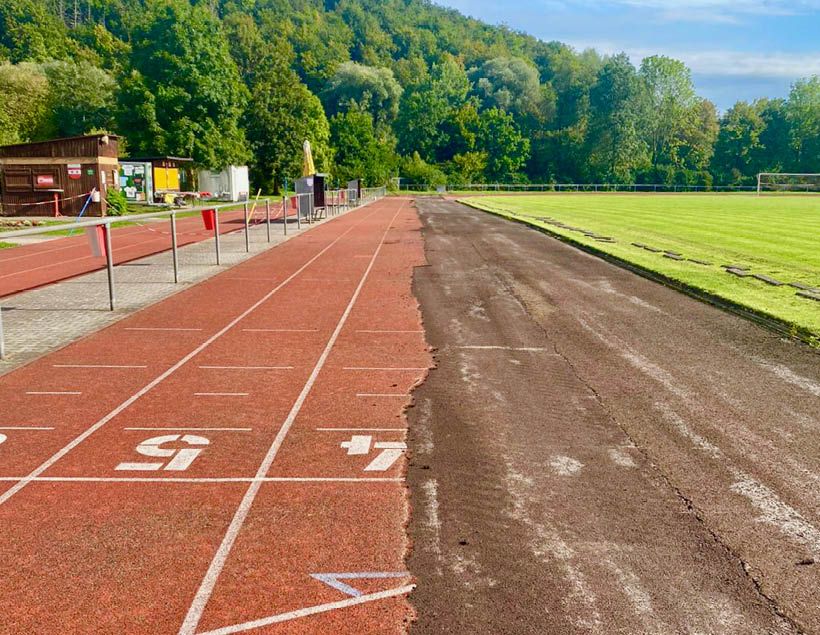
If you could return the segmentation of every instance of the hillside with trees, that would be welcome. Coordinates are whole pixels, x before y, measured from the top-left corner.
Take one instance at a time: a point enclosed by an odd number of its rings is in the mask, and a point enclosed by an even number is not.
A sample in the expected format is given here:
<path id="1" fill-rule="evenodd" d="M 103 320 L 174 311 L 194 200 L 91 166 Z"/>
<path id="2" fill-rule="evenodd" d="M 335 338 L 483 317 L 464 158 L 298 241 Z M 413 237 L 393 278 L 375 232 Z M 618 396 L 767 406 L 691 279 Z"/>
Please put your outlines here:
<path id="1" fill-rule="evenodd" d="M 820 172 L 820 77 L 797 80 L 788 98 L 739 102 L 720 117 L 714 105 L 696 94 L 689 71 L 681 62 L 662 56 L 648 57 L 636 68 L 624 54 L 607 57 L 482 23 L 422 0 L 137 0 L 0 0 L 0 145 L 103 130 L 123 135 L 128 154 L 191 156 L 204 167 L 218 168 L 231 163 L 249 163 L 255 185 L 272 192 L 299 172 L 301 142 L 312 141 L 318 166 L 339 181 L 362 175 L 373 185 L 399 174 L 409 182 L 435 184 L 481 182 L 635 182 L 689 184 L 750 184 L 758 171 Z"/>

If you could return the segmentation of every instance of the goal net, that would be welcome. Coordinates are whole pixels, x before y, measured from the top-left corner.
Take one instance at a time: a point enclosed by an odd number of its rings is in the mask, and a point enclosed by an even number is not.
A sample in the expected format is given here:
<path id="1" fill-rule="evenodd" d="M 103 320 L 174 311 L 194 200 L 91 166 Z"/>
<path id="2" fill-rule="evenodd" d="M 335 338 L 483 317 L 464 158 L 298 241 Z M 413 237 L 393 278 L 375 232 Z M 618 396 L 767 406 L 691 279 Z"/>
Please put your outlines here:
<path id="1" fill-rule="evenodd" d="M 757 190 L 757 194 L 766 193 L 788 192 L 791 193 L 820 193 L 820 173 L 758 173 Z"/>

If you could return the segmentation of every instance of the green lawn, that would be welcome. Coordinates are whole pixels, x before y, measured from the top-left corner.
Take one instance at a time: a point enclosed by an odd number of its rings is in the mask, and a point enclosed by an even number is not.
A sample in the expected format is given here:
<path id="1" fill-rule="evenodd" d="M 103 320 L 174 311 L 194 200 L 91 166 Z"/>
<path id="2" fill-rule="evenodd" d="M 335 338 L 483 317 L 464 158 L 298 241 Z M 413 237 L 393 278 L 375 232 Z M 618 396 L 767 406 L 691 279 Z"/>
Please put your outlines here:
<path id="1" fill-rule="evenodd" d="M 0 249 L 16 247 L 17 245 L 13 243 L 6 242 L 0 241 Z"/>
<path id="2" fill-rule="evenodd" d="M 699 194 L 665 195 L 642 194 L 638 195 L 547 194 L 534 195 L 478 197 L 462 199 L 466 204 L 507 216 L 516 216 L 528 222 L 712 294 L 726 298 L 762 314 L 773 316 L 820 338 L 820 302 L 798 297 L 795 288 L 788 286 L 776 287 L 750 277 L 740 278 L 725 272 L 720 265 L 741 265 L 756 274 L 762 274 L 787 283 L 796 281 L 820 289 L 820 196 L 786 197 Z M 709 265 L 674 260 L 630 244 L 634 242 L 681 254 L 685 258 L 706 261 Z M 601 242 L 581 233 L 539 219 L 548 217 L 561 223 L 616 239 L 614 243 Z"/>

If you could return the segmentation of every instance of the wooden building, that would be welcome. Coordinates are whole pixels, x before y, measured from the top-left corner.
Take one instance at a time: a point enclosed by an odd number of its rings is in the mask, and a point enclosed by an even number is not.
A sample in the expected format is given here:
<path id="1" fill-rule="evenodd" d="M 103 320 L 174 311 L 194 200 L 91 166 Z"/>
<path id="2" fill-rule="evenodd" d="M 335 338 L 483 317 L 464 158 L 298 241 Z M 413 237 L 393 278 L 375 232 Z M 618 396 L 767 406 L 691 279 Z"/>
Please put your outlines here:
<path id="1" fill-rule="evenodd" d="M 90 193 L 96 189 L 97 195 L 93 197 L 85 212 L 86 216 L 100 216 L 106 213 L 106 193 L 109 187 L 118 187 L 118 136 L 99 134 L 0 147 L 0 214 L 7 216 L 53 216 L 58 213 L 67 216 L 76 216 L 81 212 Z"/>

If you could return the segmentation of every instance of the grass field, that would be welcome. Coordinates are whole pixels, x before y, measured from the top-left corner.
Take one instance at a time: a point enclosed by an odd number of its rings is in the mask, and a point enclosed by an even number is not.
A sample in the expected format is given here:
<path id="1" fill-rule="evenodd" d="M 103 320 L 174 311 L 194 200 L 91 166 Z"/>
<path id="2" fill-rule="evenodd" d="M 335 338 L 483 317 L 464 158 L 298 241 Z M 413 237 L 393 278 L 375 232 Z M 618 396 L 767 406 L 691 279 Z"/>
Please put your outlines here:
<path id="1" fill-rule="evenodd" d="M 750 276 L 741 278 L 726 272 L 721 265 L 740 265 L 753 274 L 761 274 L 786 283 L 797 282 L 820 289 L 820 196 L 792 197 L 758 197 L 751 195 L 642 195 L 548 194 L 544 195 L 500 196 L 467 198 L 461 201 L 477 208 L 525 220 L 530 223 L 709 293 L 728 299 L 764 315 L 772 316 L 820 338 L 820 302 L 796 296 L 797 289 L 787 285 L 776 287 Z M 680 254 L 683 258 L 705 261 L 709 265 L 671 259 L 632 244 L 637 243 Z M 599 241 L 577 230 L 584 230 L 615 239 L 613 243 Z M 545 218 L 570 226 L 574 229 L 556 226 Z"/>

